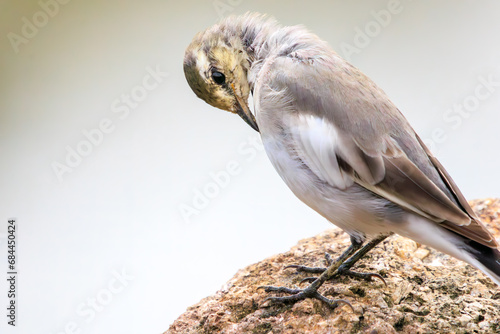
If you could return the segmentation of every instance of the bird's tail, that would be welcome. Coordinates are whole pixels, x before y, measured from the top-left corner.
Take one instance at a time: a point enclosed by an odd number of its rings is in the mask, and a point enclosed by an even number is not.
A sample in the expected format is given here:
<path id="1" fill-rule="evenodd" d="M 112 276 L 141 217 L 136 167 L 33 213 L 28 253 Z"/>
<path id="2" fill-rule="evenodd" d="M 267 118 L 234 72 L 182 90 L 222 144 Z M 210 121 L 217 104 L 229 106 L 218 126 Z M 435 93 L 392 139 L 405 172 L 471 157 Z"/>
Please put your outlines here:
<path id="1" fill-rule="evenodd" d="M 457 233 L 449 230 L 425 218 L 414 215 L 409 217 L 407 224 L 395 225 L 394 232 L 406 237 L 410 238 L 419 243 L 427 245 L 441 252 L 448 254 L 473 266 L 484 273 L 492 279 L 496 284 L 500 286 L 500 253 L 498 249 L 489 247 L 481 244 Z"/>
<path id="2" fill-rule="evenodd" d="M 476 267 L 490 277 L 494 282 L 500 286 L 500 252 L 498 249 L 485 246 L 474 241 L 469 241 L 468 239 L 467 243 L 469 247 L 468 251 L 474 261 L 471 262 L 467 261 L 472 265 Z"/>

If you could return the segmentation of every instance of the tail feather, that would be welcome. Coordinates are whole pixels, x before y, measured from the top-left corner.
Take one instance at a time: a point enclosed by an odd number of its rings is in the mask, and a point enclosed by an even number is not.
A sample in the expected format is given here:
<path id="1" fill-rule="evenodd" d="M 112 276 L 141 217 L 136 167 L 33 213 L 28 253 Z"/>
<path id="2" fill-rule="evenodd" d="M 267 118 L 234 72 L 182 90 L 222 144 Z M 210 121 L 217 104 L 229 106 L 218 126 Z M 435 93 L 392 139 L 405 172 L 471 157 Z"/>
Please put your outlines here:
<path id="1" fill-rule="evenodd" d="M 500 285 L 500 251 L 497 249 L 488 247 L 471 240 L 466 240 L 469 247 L 469 252 L 476 263 L 470 263 L 490 277 L 497 285 Z"/>
<path id="2" fill-rule="evenodd" d="M 496 284 L 500 286 L 500 253 L 498 249 L 486 246 L 457 233 L 442 227 L 438 224 L 434 223 L 423 217 L 415 215 L 409 216 L 406 224 L 395 225 L 393 229 L 398 234 L 410 238 L 419 243 L 427 245 L 441 252 L 448 254 L 477 268 L 491 278 Z"/>

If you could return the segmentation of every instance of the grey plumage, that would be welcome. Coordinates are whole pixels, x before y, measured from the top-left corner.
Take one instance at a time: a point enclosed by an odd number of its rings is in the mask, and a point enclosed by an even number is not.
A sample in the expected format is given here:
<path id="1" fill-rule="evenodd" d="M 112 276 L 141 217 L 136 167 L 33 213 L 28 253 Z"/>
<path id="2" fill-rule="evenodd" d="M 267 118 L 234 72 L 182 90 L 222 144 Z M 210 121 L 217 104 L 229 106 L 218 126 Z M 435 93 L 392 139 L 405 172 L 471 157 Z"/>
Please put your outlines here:
<path id="1" fill-rule="evenodd" d="M 394 232 L 435 248 L 474 265 L 500 284 L 500 254 L 497 249 L 498 244 L 477 217 L 445 169 L 426 147 L 405 118 L 382 90 L 359 70 L 340 57 L 324 42 L 301 26 L 281 27 L 275 21 L 256 14 L 229 18 L 197 35 L 186 51 L 184 68 L 188 82 L 198 96 L 214 106 L 234 112 L 253 92 L 256 122 L 269 158 L 280 175 L 297 197 L 326 218 L 360 241 Z M 226 75 L 226 86 L 217 85 L 210 76 L 214 68 Z M 252 115 L 245 114 L 247 123 L 255 121 Z"/>

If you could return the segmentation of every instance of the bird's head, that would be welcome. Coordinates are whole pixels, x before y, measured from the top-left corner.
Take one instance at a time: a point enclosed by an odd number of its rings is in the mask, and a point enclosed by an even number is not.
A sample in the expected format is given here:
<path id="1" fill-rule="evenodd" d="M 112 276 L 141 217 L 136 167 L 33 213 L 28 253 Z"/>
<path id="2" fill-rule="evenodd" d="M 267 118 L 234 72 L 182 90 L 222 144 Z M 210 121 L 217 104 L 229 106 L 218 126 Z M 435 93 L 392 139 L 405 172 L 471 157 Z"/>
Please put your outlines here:
<path id="1" fill-rule="evenodd" d="M 248 106 L 248 99 L 250 91 L 247 75 L 249 64 L 248 58 L 240 40 L 236 38 L 229 40 L 222 38 L 222 32 L 210 29 L 195 36 L 185 53 L 184 64 L 184 71 L 188 84 L 198 97 L 213 106 L 237 114 L 255 130 L 259 131 L 256 121 Z"/>

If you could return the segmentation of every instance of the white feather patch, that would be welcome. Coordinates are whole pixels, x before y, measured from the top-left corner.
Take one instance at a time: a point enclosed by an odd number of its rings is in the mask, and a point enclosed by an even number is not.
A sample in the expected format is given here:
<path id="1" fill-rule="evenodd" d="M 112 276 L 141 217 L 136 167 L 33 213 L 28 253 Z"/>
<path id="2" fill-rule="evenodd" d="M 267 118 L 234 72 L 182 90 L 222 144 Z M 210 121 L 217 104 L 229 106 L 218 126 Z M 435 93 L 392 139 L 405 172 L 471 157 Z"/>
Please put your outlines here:
<path id="1" fill-rule="evenodd" d="M 338 132 L 334 125 L 327 121 L 318 117 L 310 115 L 299 115 L 292 120 L 291 130 L 298 155 L 315 174 L 323 181 L 339 189 L 344 189 L 351 186 L 354 182 L 350 175 L 343 172 L 339 166 L 336 152 L 341 150 Z"/>

